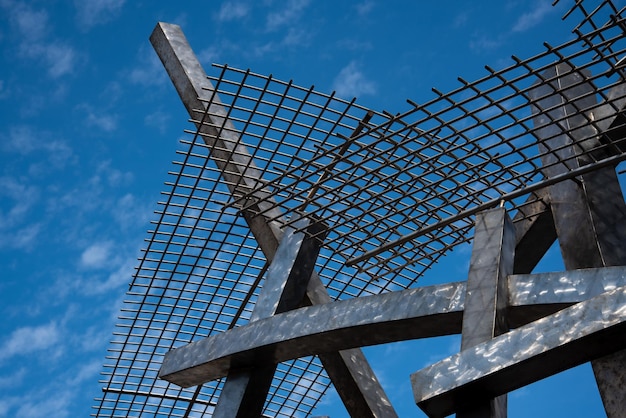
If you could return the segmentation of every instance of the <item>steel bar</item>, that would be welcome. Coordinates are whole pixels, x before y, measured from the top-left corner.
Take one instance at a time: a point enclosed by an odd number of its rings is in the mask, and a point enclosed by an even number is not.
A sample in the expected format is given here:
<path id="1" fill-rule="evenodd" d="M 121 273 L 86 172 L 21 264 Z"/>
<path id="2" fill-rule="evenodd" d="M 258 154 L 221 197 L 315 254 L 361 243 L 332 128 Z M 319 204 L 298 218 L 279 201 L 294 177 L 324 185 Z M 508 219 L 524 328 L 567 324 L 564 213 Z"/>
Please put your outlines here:
<path id="1" fill-rule="evenodd" d="M 266 280 L 249 319 L 251 323 L 296 308 L 302 300 L 315 265 L 322 241 L 320 237 L 311 237 L 319 231 L 297 232 L 290 228 L 282 237 L 274 259 L 268 268 Z M 270 356 L 263 358 L 257 358 L 254 364 L 242 369 L 233 364 L 228 370 L 228 375 L 213 415 L 214 418 L 251 417 L 260 416 L 275 372 L 277 362 Z M 293 225 L 299 229 L 306 230 L 311 228 L 309 219 L 303 218 Z M 320 224 L 315 224 L 312 229 L 318 229 Z M 165 355 L 164 364 L 169 356 Z"/>
<path id="2" fill-rule="evenodd" d="M 458 282 L 363 297 L 330 303 L 330 300 L 321 300 L 311 306 L 287 312 L 221 333 L 177 349 L 168 353 L 161 369 L 162 376 L 181 386 L 191 386 L 204 379 L 213 380 L 227 375 L 230 365 L 235 364 L 242 368 L 255 365 L 256 352 L 273 354 L 275 362 L 321 353 L 377 344 L 461 333 L 466 290 L 466 282 Z M 530 322 L 619 287 L 626 286 L 626 267 L 610 267 L 541 274 L 511 275 L 507 279 L 509 300 L 507 318 L 513 327 L 520 327 Z M 186 373 L 198 375 L 197 380 L 186 380 Z M 319 298 L 326 298 L 322 291 Z M 191 370 L 198 369 L 197 374 Z"/>
<path id="3" fill-rule="evenodd" d="M 515 242 L 515 230 L 504 208 L 499 208 L 479 213 L 476 217 L 473 247 L 468 275 L 461 338 L 461 352 L 491 339 L 508 331 L 506 315 L 507 305 L 507 276 L 513 273 Z M 507 398 L 504 394 L 495 398 L 486 400 L 482 399 L 468 405 L 457 413 L 457 418 L 507 418 Z"/>
<path id="4" fill-rule="evenodd" d="M 549 316 L 512 331 L 438 362 L 411 375 L 411 379 L 416 403 L 430 417 L 443 417 L 474 403 L 480 399 L 487 400 L 598 357 L 626 348 L 626 287 L 620 287 L 584 302 L 579 303 Z"/>
<path id="5" fill-rule="evenodd" d="M 225 114 L 218 97 L 182 32 L 179 26 L 159 22 L 151 37 L 151 41 L 166 69 L 192 119 L 203 121 L 206 113 L 221 115 Z M 363 361 L 358 363 L 345 362 L 345 357 L 340 355 L 339 361 L 327 362 L 325 366 L 329 375 L 342 399 L 354 399 L 358 405 L 353 405 L 356 415 L 368 412 L 362 416 L 396 416 L 395 412 L 373 372 Z M 239 138 L 232 135 L 236 131 L 229 121 L 218 118 L 209 125 L 203 123 L 198 126 L 198 130 L 204 134 L 203 138 L 212 149 L 211 155 L 222 168 L 225 178 L 229 184 L 238 185 L 244 183 L 250 178 L 255 178 L 262 184 L 262 177 L 250 159 L 249 154 L 243 145 L 239 144 Z M 243 215 L 265 256 L 270 264 L 274 257 L 282 232 L 274 222 L 268 222 L 264 217 L 254 215 L 253 211 L 244 211 Z M 309 290 L 314 289 L 308 300 L 313 301 L 318 300 L 320 292 L 326 292 L 317 274 L 313 272 L 309 282 Z M 258 199 L 260 207 L 256 212 L 261 212 L 264 205 L 273 206 L 266 215 L 280 218 L 280 210 L 273 205 L 271 198 L 264 202 L 264 198 L 269 192 L 259 191 Z M 217 132 L 213 125 L 229 127 L 222 132 L 229 135 L 225 138 L 217 137 Z M 238 190 L 230 185 L 231 192 L 237 196 Z M 195 109 L 205 109 L 205 114 L 199 113 Z M 253 190 L 257 183 L 247 185 Z M 231 164 L 231 158 L 237 157 L 237 161 Z M 240 172 L 239 167 L 245 167 L 245 173 Z M 368 382 L 368 386 L 363 386 L 362 381 Z M 359 350 L 354 351 L 364 358 Z M 349 411 L 352 405 L 346 405 Z M 360 398 L 364 403 L 357 403 Z M 354 376 L 359 376 L 359 381 Z"/>

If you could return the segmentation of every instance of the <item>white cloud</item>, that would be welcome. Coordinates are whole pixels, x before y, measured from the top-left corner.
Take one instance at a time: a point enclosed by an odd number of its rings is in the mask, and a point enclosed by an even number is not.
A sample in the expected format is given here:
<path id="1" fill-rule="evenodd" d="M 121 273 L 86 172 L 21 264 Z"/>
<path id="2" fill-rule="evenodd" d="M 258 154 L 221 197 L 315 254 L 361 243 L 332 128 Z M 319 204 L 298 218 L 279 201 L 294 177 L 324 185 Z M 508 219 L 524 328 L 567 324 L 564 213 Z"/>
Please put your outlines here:
<path id="1" fill-rule="evenodd" d="M 469 47 L 473 50 L 479 52 L 493 50 L 499 47 L 503 43 L 502 39 L 496 38 L 482 34 L 477 36 L 470 40 Z"/>
<path id="2" fill-rule="evenodd" d="M 249 12 L 249 7 L 245 4 L 241 2 L 233 1 L 228 1 L 223 3 L 217 16 L 218 21 L 229 21 L 234 20 L 241 19 L 247 16 Z"/>
<path id="3" fill-rule="evenodd" d="M 86 121 L 89 126 L 94 127 L 103 131 L 107 132 L 111 132 L 117 129 L 118 123 L 118 119 L 116 115 L 112 115 L 100 112 L 96 115 L 92 110 L 87 113 Z"/>
<path id="4" fill-rule="evenodd" d="M 144 118 L 144 124 L 148 127 L 153 128 L 163 134 L 166 130 L 170 121 L 170 114 L 162 111 L 163 110 L 158 110 L 146 115 Z"/>
<path id="5" fill-rule="evenodd" d="M 0 388 L 14 387 L 20 385 L 26 375 L 26 368 L 19 368 L 11 374 L 3 376 L 0 376 Z M 0 405 L 0 416 L 2 416 L 2 408 Z"/>
<path id="6" fill-rule="evenodd" d="M 52 396 L 35 398 L 29 397 L 23 399 L 23 402 L 16 412 L 16 418 L 35 418 L 47 416 L 53 416 L 56 418 L 63 418 L 69 416 L 69 412 L 68 410 L 71 404 L 71 395 L 69 391 L 56 393 Z"/>
<path id="7" fill-rule="evenodd" d="M 51 43 L 38 42 L 28 43 L 22 43 L 20 46 L 21 55 L 31 59 L 37 60 L 47 67 L 48 74 L 53 78 L 58 78 L 65 75 L 70 74 L 74 71 L 77 54 L 72 47 L 59 41 Z"/>
<path id="8" fill-rule="evenodd" d="M 73 72 L 76 60 L 76 53 L 72 47 L 66 44 L 58 42 L 52 44 L 42 45 L 41 54 L 48 66 L 48 72 L 54 79 Z"/>
<path id="9" fill-rule="evenodd" d="M 13 24 L 20 36 L 21 42 L 18 48 L 20 56 L 39 61 L 46 67 L 49 75 L 54 78 L 57 78 L 72 72 L 75 66 L 76 58 L 77 54 L 71 46 L 64 42 L 57 40 L 52 40 L 49 34 L 50 30 L 48 23 L 48 13 L 44 10 L 36 10 L 22 3 L 6 2 L 2 5 L 8 12 L 11 17 Z"/>
<path id="10" fill-rule="evenodd" d="M 18 178 L 5 176 L 0 178 L 0 196 L 2 197 L 3 207 L 0 211 L 0 230 L 5 229 L 11 229 L 19 226 L 20 222 L 24 220 L 28 212 L 35 204 L 39 197 L 39 191 L 36 187 L 26 184 Z M 12 205 L 9 203 L 13 201 Z"/>
<path id="11" fill-rule="evenodd" d="M 82 252 L 80 260 L 81 266 L 88 268 L 97 269 L 105 266 L 109 264 L 111 256 L 112 243 L 108 241 L 103 242 L 99 242 L 91 245 Z"/>
<path id="12" fill-rule="evenodd" d="M 371 0 L 367 0 L 363 2 L 356 5 L 356 9 L 358 14 L 362 16 L 367 14 L 371 12 L 373 10 L 374 6 L 374 2 Z"/>
<path id="13" fill-rule="evenodd" d="M 58 168 L 62 168 L 73 156 L 73 151 L 66 141 L 57 139 L 50 138 L 50 133 L 38 131 L 34 131 L 30 126 L 20 126 L 9 127 L 8 137 L 0 137 L 3 144 L 1 148 L 5 151 L 26 155 L 40 151 L 45 151 L 44 155 L 46 155 L 49 163 Z"/>
<path id="14" fill-rule="evenodd" d="M 42 223 L 35 223 L 27 226 L 16 231 L 14 236 L 11 240 L 11 244 L 14 248 L 25 249 L 30 249 L 35 244 L 36 240 L 40 233 L 42 227 Z"/>
<path id="15" fill-rule="evenodd" d="M 371 95 L 376 93 L 376 87 L 374 83 L 366 78 L 364 74 L 359 69 L 356 62 L 352 61 L 339 72 L 333 83 L 333 88 L 339 97 L 356 97 L 364 95 Z"/>
<path id="16" fill-rule="evenodd" d="M 61 335 L 60 331 L 55 323 L 53 322 L 46 325 L 37 326 L 33 327 L 27 326 L 19 328 L 13 331 L 6 341 L 2 345 L 0 351 L 0 360 L 5 360 L 15 356 L 28 354 L 39 351 L 45 350 L 57 344 L 60 339 Z"/>
<path id="17" fill-rule="evenodd" d="M 147 87 L 157 85 L 161 85 L 165 84 L 167 80 L 165 71 L 158 57 L 154 51 L 142 47 L 139 52 L 139 56 L 137 64 L 129 73 L 128 78 L 131 83 Z"/>
<path id="18" fill-rule="evenodd" d="M 217 61 L 219 56 L 219 51 L 214 47 L 210 47 L 204 49 L 197 53 L 197 57 L 200 63 L 207 65 L 210 65 Z M 1 89 L 0 92 L 1 94 Z"/>
<path id="19" fill-rule="evenodd" d="M 545 1 L 535 2 L 533 9 L 521 15 L 513 26 L 512 32 L 522 32 L 527 30 L 540 23 L 547 14 L 554 10 L 551 2 Z"/>
<path id="20" fill-rule="evenodd" d="M 43 10 L 35 11 L 23 4 L 19 3 L 14 3 L 9 5 L 13 20 L 12 20 L 24 38 L 30 40 L 37 40 L 44 37 L 48 29 L 48 16 L 47 12 Z"/>
<path id="21" fill-rule="evenodd" d="M 79 23 L 83 28 L 88 29 L 94 26 L 106 23 L 118 15 L 126 0 L 75 0 L 74 4 L 77 10 L 77 18 Z"/>
<path id="22" fill-rule="evenodd" d="M 310 0 L 289 0 L 286 5 L 282 3 L 280 5 L 280 10 L 272 13 L 268 14 L 266 23 L 269 30 L 275 30 L 281 26 L 290 24 L 296 21 L 310 2 Z"/>

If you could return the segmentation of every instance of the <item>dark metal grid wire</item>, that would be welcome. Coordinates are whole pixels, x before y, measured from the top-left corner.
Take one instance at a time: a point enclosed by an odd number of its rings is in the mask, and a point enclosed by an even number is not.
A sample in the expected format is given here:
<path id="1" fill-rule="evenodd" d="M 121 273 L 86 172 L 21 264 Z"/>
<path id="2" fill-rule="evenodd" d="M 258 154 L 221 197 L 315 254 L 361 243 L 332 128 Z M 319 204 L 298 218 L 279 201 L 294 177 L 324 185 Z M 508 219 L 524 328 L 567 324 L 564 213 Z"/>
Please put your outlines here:
<path id="1" fill-rule="evenodd" d="M 606 99 L 607 91 L 622 79 L 614 64 L 624 55 L 621 38 L 623 20 L 610 18 L 618 12 L 609 0 L 586 8 L 578 1 L 567 15 L 578 15 L 577 40 L 556 48 L 547 46 L 545 53 L 497 72 L 489 69 L 489 76 L 432 100 L 401 115 L 371 112 L 353 103 L 266 77 L 223 67 L 222 75 L 214 80 L 228 110 L 228 118 L 242 128 L 241 144 L 246 144 L 262 177 L 247 180 L 262 181 L 266 212 L 275 205 L 286 216 L 306 209 L 332 225 L 333 232 L 319 258 L 317 268 L 332 297 L 337 299 L 410 287 L 424 270 L 455 245 L 468 240 L 472 223 L 465 216 L 446 224 L 450 218 L 524 187 L 541 181 L 537 151 L 527 144 L 537 141 L 521 131 L 533 131 L 528 108 L 528 92 L 542 70 L 556 62 L 566 62 L 591 70 L 600 101 Z M 99 397 L 96 416 L 118 417 L 135 416 L 184 417 L 210 415 L 219 396 L 223 381 L 211 382 L 196 388 L 182 389 L 156 378 L 163 356 L 169 349 L 246 323 L 254 306 L 267 263 L 239 212 L 250 208 L 246 196 L 259 196 L 242 183 L 226 184 L 222 171 L 209 162 L 207 147 L 195 132 L 193 140 L 185 141 L 162 202 L 125 302 L 104 369 L 103 396 Z M 280 363 L 264 408 L 267 416 L 301 416 L 310 414 L 330 383 L 316 357 Z M 346 260 L 415 232 L 424 226 L 443 225 L 443 230 L 424 233 L 423 237 L 366 259 L 360 271 L 345 266 Z M 507 203 L 513 210 L 531 202 L 525 192 Z M 416 211 L 416 195 L 421 192 L 419 203 L 427 213 Z"/>
<path id="2" fill-rule="evenodd" d="M 361 134 L 351 137 L 338 129 L 319 139 L 300 131 L 312 126 L 303 121 L 285 135 L 264 137 L 259 145 L 275 163 L 290 152 L 283 150 L 286 140 L 292 141 L 286 148 L 304 144 L 298 165 L 292 156 L 283 173 L 265 172 L 265 182 L 236 201 L 252 200 L 258 205 L 258 191 L 263 190 L 268 209 L 256 212 L 277 220 L 267 210 L 279 207 L 281 219 L 305 208 L 321 222 L 332 226 L 325 243 L 338 255 L 368 274 L 374 280 L 383 277 L 386 282 L 404 288 L 411 286 L 419 276 L 440 254 L 465 241 L 472 226 L 471 214 L 504 201 L 513 213 L 529 193 L 556 180 L 545 178 L 546 160 L 552 157 L 554 166 L 573 166 L 572 161 L 563 159 L 563 149 L 544 146 L 550 138 L 542 138 L 536 133 L 546 125 L 535 126 L 531 112 L 546 96 L 532 97 L 537 88 L 556 85 L 560 79 L 545 74 L 558 63 L 571 66 L 566 74 L 586 74 L 582 82 L 594 85 L 587 95 L 597 99 L 597 104 L 575 111 L 587 117 L 586 123 L 574 130 L 563 130 L 579 153 L 568 158 L 591 162 L 578 170 L 571 169 L 560 178 L 572 178 L 586 170 L 616 163 L 624 158 L 621 144 L 601 142 L 608 137 L 598 137 L 599 107 L 623 100 L 623 71 L 618 63 L 626 54 L 623 18 L 615 16 L 600 26 L 593 24 L 587 34 L 576 28 L 577 38 L 556 48 L 545 43 L 545 52 L 526 60 L 514 58 L 514 64 L 498 72 L 488 68 L 488 75 L 472 83 L 459 79 L 461 86 L 447 95 L 436 91 L 437 97 L 422 105 L 413 104 L 414 108 L 400 115 L 376 115 Z M 248 91 L 258 91 L 267 78 L 223 66 L 222 76 L 213 79 L 218 93 L 236 120 L 255 119 L 250 114 L 252 106 L 241 103 L 252 99 Z M 243 129 L 244 142 L 262 139 Z M 569 115 L 549 123 L 565 125 Z M 592 127 L 591 135 L 580 136 L 585 126 Z M 564 97 L 563 101 L 570 107 L 578 105 Z M 264 107 L 272 107 L 271 103 L 260 101 Z M 313 187 L 321 192 L 311 196 Z M 245 211 L 253 208 L 242 204 Z"/>

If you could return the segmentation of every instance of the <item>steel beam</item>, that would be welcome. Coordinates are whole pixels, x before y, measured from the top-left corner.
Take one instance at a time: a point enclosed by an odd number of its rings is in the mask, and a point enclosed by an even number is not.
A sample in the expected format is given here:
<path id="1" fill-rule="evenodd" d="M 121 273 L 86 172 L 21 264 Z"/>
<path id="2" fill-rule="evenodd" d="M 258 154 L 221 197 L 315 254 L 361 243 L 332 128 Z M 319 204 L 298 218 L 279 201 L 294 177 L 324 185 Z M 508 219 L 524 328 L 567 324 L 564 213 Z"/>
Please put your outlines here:
<path id="1" fill-rule="evenodd" d="M 272 262 L 282 234 L 279 222 L 268 222 L 269 218 L 280 218 L 281 214 L 273 199 L 266 197 L 268 192 L 258 188 L 258 182 L 262 180 L 246 147 L 239 142 L 239 137 L 231 122 L 225 119 L 227 113 L 215 98 L 210 109 L 210 124 L 196 124 L 206 144 L 211 147 L 211 156 L 221 170 L 228 186 L 235 198 L 254 190 L 258 197 L 258 207 L 251 206 L 251 210 L 243 211 L 243 215 L 268 262 Z M 206 100 L 214 95 L 215 91 L 179 26 L 160 22 L 155 28 L 150 39 L 192 120 L 201 121 L 206 111 Z M 347 353 L 329 354 L 327 362 L 324 355 L 319 357 L 350 414 L 364 417 L 397 416 L 387 397 L 360 350 L 356 349 Z M 314 303 L 331 300 L 316 271 L 311 276 L 304 301 Z M 218 130 L 213 127 L 223 125 L 224 129 Z M 351 359 L 362 359 L 357 362 Z M 265 213 L 258 217 L 257 213 Z"/>
<path id="2" fill-rule="evenodd" d="M 179 348 L 166 354 L 161 370 L 161 378 L 185 387 L 226 376 L 233 363 L 238 368 L 253 367 L 258 353 L 273 353 L 275 361 L 283 361 L 328 352 L 349 352 L 349 348 L 460 333 L 466 290 L 466 282 L 458 282 L 350 299 L 326 305 L 316 305 L 287 312 L 218 334 Z M 525 275 L 508 276 L 509 311 L 507 317 L 514 327 L 520 327 L 538 318 L 549 315 L 574 304 L 626 285 L 626 267 L 605 268 Z"/>
<path id="3" fill-rule="evenodd" d="M 528 199 L 528 202 L 520 206 L 513 220 L 515 226 L 517 243 L 515 248 L 514 267 L 513 272 L 517 274 L 527 274 L 532 272 L 535 267 L 555 241 L 557 237 L 552 214 L 549 204 L 549 198 L 547 189 L 542 189 L 531 194 Z"/>
<path id="4" fill-rule="evenodd" d="M 546 154 L 542 159 L 546 176 L 552 177 L 590 163 L 596 158 L 604 157 L 605 150 L 594 150 L 606 136 L 602 130 L 621 123 L 621 109 L 624 105 L 624 86 L 618 86 L 609 93 L 609 101 L 597 108 L 594 87 L 586 80 L 588 73 L 584 71 L 573 71 L 569 65 L 562 63 L 542 74 L 543 79 L 552 79 L 551 83 L 545 83 L 531 91 L 531 97 L 536 100 L 533 109 L 533 118 L 542 151 L 555 150 L 552 154 Z M 565 266 L 568 270 L 593 267 L 626 265 L 626 207 L 614 166 L 594 171 L 579 178 L 554 185 L 549 188 L 549 198 Z M 620 417 L 626 403 L 626 386 L 620 383 L 626 381 L 626 351 L 609 358 L 594 360 L 592 364 L 608 418 Z M 574 139 L 579 140 L 590 137 L 576 146 L 590 154 L 582 156 L 572 144 Z M 553 164 L 559 159 L 568 159 L 568 164 Z M 599 118 L 594 126 L 587 122 Z M 617 152 L 624 151 L 616 147 Z"/>
<path id="5" fill-rule="evenodd" d="M 419 407 L 430 417 L 444 417 L 475 403 L 479 399 L 489 399 L 519 388 L 559 372 L 626 347 L 626 287 L 620 287 L 584 302 L 578 303 L 555 314 L 514 330 L 434 364 L 411 375 L 415 399 Z"/>
<path id="6" fill-rule="evenodd" d="M 315 223 L 311 226 L 308 219 L 302 218 L 295 222 L 291 228 L 284 234 L 273 261 L 268 269 L 265 281 L 251 315 L 250 323 L 296 308 L 301 302 L 316 261 L 324 234 L 319 224 Z M 242 369 L 236 364 L 230 364 L 229 373 L 212 417 L 217 418 L 247 417 L 254 418 L 260 416 L 274 375 L 277 363 L 271 353 L 262 353 L 255 358 L 255 362 Z"/>
<path id="7" fill-rule="evenodd" d="M 318 305 L 287 312 L 218 334 L 176 349 L 167 353 L 163 362 L 160 377 L 181 386 L 186 387 L 221 378 L 233 367 L 251 367 L 257 361 L 260 353 L 270 353 L 276 362 L 350 348 L 412 339 L 454 334 L 460 332 L 465 283 L 452 283 L 339 301 L 326 305 Z"/>
<path id="8" fill-rule="evenodd" d="M 497 208 L 476 214 L 474 241 L 468 276 L 462 327 L 461 352 L 509 331 L 506 321 L 507 299 L 507 276 L 513 273 L 515 242 L 515 230 L 504 208 Z M 507 414 L 507 398 L 505 394 L 495 398 L 486 400 L 480 399 L 458 411 L 457 418 L 505 418 Z"/>

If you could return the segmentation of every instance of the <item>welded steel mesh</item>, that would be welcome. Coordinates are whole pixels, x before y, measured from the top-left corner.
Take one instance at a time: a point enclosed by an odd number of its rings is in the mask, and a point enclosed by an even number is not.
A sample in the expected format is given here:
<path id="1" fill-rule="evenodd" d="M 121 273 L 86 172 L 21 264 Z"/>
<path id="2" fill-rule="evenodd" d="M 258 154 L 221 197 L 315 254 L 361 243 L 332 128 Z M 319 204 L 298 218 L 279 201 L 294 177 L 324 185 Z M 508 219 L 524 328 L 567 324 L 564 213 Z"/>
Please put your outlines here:
<path id="1" fill-rule="evenodd" d="M 562 168 L 561 180 L 604 165 L 614 165 L 623 158 L 624 145 L 619 142 L 622 119 L 613 117 L 621 110 L 623 72 L 621 61 L 626 55 L 623 19 L 610 1 L 599 2 L 577 2 L 567 14 L 576 24 L 576 38 L 556 48 L 546 44 L 545 52 L 526 60 L 514 58 L 514 64 L 473 82 L 462 81 L 458 88 L 397 115 L 372 111 L 349 101 L 255 73 L 221 66 L 212 80 L 232 127 L 211 125 L 220 132 L 233 128 L 239 146 L 246 148 L 252 158 L 239 158 L 238 151 L 224 154 L 205 146 L 203 125 L 214 119 L 210 109 L 183 143 L 171 174 L 118 323 L 104 369 L 103 394 L 98 401 L 96 416 L 200 416 L 212 413 L 224 381 L 210 382 L 197 388 L 183 389 L 156 378 L 164 355 L 170 349 L 248 323 L 268 264 L 242 215 L 252 212 L 284 226 L 305 212 L 330 228 L 315 269 L 334 300 L 413 287 L 422 273 L 452 248 L 471 239 L 472 213 L 499 204 L 505 204 L 513 215 L 525 205 L 536 200 L 532 192 L 554 180 L 545 176 L 546 163 Z M 565 158 L 539 134 L 531 109 L 543 107 L 535 93 L 539 87 L 559 83 L 549 72 L 558 63 L 562 75 L 575 72 L 581 80 L 577 86 L 591 86 L 583 108 L 568 102 L 577 114 L 585 115 L 583 126 L 563 130 L 577 156 Z M 311 413 L 330 383 L 317 358 L 305 358 L 279 364 L 263 413 L 268 416 L 305 416 Z M 252 177 L 232 183 L 227 182 L 215 159 L 229 158 Z M 567 119 L 553 120 L 549 123 L 565 126 Z"/>

